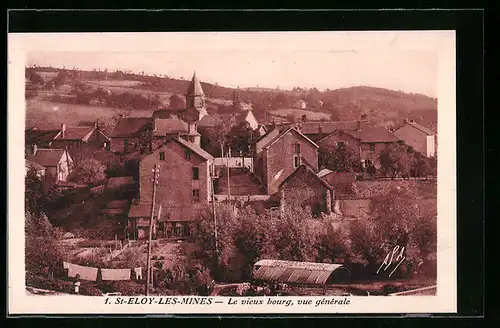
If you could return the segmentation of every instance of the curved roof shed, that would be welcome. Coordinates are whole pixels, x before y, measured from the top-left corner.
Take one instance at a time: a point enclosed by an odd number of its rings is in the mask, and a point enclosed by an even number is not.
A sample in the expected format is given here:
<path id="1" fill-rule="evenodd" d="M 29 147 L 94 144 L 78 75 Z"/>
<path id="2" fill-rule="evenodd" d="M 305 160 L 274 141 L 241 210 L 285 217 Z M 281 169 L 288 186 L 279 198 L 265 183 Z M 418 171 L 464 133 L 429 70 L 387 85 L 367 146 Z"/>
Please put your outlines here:
<path id="1" fill-rule="evenodd" d="M 328 281 L 334 272 L 338 272 L 340 270 L 346 270 L 350 277 L 350 272 L 341 264 L 316 263 L 312 262 L 282 261 L 284 260 L 262 260 L 254 263 L 254 269 L 253 278 L 257 280 L 272 281 L 276 282 L 315 285 L 325 285 Z"/>

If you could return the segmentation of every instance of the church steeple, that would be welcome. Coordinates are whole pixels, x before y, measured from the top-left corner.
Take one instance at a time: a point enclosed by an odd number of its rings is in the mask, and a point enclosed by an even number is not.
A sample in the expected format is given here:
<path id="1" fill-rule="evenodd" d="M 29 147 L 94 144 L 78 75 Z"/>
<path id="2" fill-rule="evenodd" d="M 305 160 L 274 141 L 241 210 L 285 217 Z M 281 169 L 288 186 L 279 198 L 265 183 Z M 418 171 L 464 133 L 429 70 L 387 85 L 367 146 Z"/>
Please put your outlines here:
<path id="1" fill-rule="evenodd" d="M 197 76 L 195 70 L 190 84 L 187 91 L 186 96 L 202 96 L 204 97 L 205 95 L 202 89 L 201 84 Z"/>
<path id="2" fill-rule="evenodd" d="M 199 120 L 203 116 L 208 114 L 205 107 L 205 95 L 201 86 L 201 84 L 195 72 L 194 73 L 192 79 L 188 87 L 186 94 L 186 106 L 188 111 L 194 109 L 199 113 L 198 118 Z"/>

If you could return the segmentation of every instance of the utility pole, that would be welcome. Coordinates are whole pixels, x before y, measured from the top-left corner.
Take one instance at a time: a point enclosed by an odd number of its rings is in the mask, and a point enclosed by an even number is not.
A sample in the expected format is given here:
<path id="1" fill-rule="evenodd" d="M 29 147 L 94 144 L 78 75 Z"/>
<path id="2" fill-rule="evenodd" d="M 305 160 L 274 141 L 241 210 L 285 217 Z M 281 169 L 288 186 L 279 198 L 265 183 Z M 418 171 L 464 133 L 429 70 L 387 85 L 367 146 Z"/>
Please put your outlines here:
<path id="1" fill-rule="evenodd" d="M 145 294 L 147 296 L 149 295 L 149 291 L 151 278 L 151 261 L 152 239 L 152 234 L 154 217 L 155 205 L 156 193 L 159 175 L 160 170 L 159 172 L 160 166 L 156 163 L 154 169 L 152 169 L 153 177 L 152 181 L 153 185 L 153 191 L 151 207 L 151 212 L 149 228 L 148 248 L 147 263 L 147 276 Z"/>
<path id="2" fill-rule="evenodd" d="M 229 163 L 231 155 L 231 150 L 230 145 L 229 145 L 227 161 L 227 174 L 228 192 L 228 205 L 230 202 L 231 195 L 230 182 L 230 167 Z"/>
<path id="3" fill-rule="evenodd" d="M 212 193 L 211 197 L 212 201 L 212 207 L 214 222 L 214 228 L 215 248 L 216 262 L 216 266 L 217 268 L 219 262 L 218 243 L 218 238 L 217 217 L 216 213 L 215 194 L 215 167 L 212 163 L 211 175 L 212 185 Z"/>

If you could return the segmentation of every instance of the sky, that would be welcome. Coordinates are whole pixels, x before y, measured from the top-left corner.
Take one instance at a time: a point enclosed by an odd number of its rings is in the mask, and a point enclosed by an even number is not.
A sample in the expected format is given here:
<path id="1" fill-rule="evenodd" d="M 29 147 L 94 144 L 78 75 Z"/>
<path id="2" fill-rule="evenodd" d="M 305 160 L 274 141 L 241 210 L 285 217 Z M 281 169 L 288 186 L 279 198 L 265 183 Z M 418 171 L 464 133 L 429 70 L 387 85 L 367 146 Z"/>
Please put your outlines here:
<path id="1" fill-rule="evenodd" d="M 258 87 L 289 89 L 296 87 L 331 89 L 361 85 L 372 86 L 423 94 L 433 97 L 437 96 L 438 54 L 441 38 L 450 36 L 446 31 L 396 32 L 293 32 L 271 33 L 155 33 L 107 34 L 97 33 L 28 35 L 31 49 L 28 53 L 27 64 L 32 65 L 87 69 L 129 70 L 186 79 L 190 78 L 195 70 L 201 81 L 235 88 Z"/>

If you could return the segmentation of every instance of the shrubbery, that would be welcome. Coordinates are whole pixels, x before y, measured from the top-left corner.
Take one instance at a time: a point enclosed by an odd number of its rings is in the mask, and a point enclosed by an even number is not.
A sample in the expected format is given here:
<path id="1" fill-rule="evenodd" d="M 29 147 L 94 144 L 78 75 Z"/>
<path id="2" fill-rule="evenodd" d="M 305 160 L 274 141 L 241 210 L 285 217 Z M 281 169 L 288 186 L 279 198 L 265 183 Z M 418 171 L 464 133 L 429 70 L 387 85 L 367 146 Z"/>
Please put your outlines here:
<path id="1" fill-rule="evenodd" d="M 26 276 L 26 283 L 25 281 L 26 286 L 35 287 L 35 288 L 58 291 L 65 293 L 73 293 L 74 290 L 73 283 L 69 281 L 59 280 L 50 279 L 48 278 L 27 273 Z"/>

